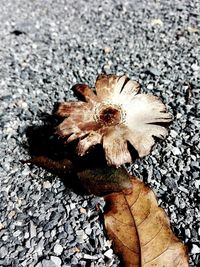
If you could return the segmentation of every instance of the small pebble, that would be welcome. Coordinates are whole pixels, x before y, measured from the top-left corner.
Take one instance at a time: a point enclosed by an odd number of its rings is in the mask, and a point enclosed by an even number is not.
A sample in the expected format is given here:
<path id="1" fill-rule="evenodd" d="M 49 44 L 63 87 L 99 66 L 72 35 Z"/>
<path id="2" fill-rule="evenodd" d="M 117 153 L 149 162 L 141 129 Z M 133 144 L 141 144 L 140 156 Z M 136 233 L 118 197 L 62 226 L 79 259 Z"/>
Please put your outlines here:
<path id="1" fill-rule="evenodd" d="M 104 254 L 107 258 L 111 259 L 113 256 L 113 251 L 114 250 L 111 249 L 107 250 Z"/>
<path id="2" fill-rule="evenodd" d="M 61 255 L 63 251 L 63 247 L 59 244 L 57 244 L 55 245 L 53 250 L 56 255 Z"/>
<path id="3" fill-rule="evenodd" d="M 199 254 L 200 252 L 200 247 L 195 244 L 193 244 L 192 248 L 191 253 L 195 254 Z"/>
<path id="4" fill-rule="evenodd" d="M 45 181 L 44 183 L 43 181 L 43 187 L 46 189 L 48 189 L 52 187 L 52 185 L 49 181 Z"/>
<path id="5" fill-rule="evenodd" d="M 0 43 L 0 155 L 0 211 L 1 215 L 0 230 L 0 254 L 0 266 L 44 267 L 45 266 L 116 267 L 120 266 L 119 258 L 111 249 L 111 243 L 104 231 L 101 212 L 105 210 L 104 199 L 90 195 L 79 194 L 79 190 L 67 186 L 74 183 L 68 175 L 61 176 L 29 164 L 22 164 L 20 160 L 27 160 L 36 155 L 48 155 L 54 159 L 61 159 L 68 156 L 68 145 L 63 146 L 63 140 L 54 135 L 55 127 L 61 120 L 52 115 L 58 103 L 78 100 L 71 89 L 74 84 L 83 83 L 93 87 L 98 74 L 104 73 L 122 75 L 126 74 L 129 78 L 140 81 L 141 93 L 150 94 L 160 97 L 174 117 L 166 139 L 157 141 L 150 154 L 125 166 L 131 173 L 153 189 L 161 206 L 165 209 L 175 232 L 182 242 L 186 242 L 190 251 L 190 266 L 199 266 L 199 204 L 198 200 L 200 184 L 199 171 L 200 165 L 198 152 L 200 148 L 199 135 L 199 76 L 200 70 L 199 57 L 200 53 L 199 38 L 199 18 L 198 10 L 199 0 L 187 1 L 138 1 L 136 6 L 132 0 L 122 1 L 94 1 L 74 0 L 67 5 L 64 1 L 40 1 L 39 5 L 34 4 L 39 1 L 0 1 L 0 33 L 2 37 Z M 96 259 L 84 259 L 84 254 L 89 256 Z M 138 154 L 133 150 L 134 158 Z M 88 151 L 88 156 L 95 151 Z"/>
<path id="6" fill-rule="evenodd" d="M 50 258 L 53 263 L 54 261 L 54 264 L 58 267 L 60 267 L 62 263 L 61 259 L 60 258 L 55 256 L 51 256 Z"/>

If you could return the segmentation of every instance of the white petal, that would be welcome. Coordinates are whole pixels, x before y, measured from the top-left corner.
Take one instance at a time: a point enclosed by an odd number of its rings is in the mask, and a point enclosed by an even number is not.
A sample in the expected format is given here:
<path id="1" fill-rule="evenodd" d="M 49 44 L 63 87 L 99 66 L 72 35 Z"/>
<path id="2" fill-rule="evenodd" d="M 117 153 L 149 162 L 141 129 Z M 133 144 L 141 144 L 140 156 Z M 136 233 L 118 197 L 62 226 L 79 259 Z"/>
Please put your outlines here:
<path id="1" fill-rule="evenodd" d="M 121 131 L 119 126 L 112 129 L 105 134 L 103 138 L 103 147 L 105 151 L 105 154 L 108 165 L 114 165 L 118 167 L 123 164 L 132 162 L 131 156 L 128 150 L 127 146 L 127 142 L 124 138 L 123 135 L 123 131 Z"/>
<path id="2" fill-rule="evenodd" d="M 137 81 L 129 80 L 126 84 L 121 92 L 120 96 L 126 97 L 129 98 L 133 99 L 131 98 L 136 95 L 139 91 L 140 89 L 140 85 Z"/>
<path id="3" fill-rule="evenodd" d="M 155 141 L 156 140 L 152 137 L 157 137 L 161 139 L 165 138 L 167 134 L 168 131 L 164 127 L 157 125 L 150 125 L 149 127 L 147 126 L 145 130 L 145 132 L 141 131 L 138 130 L 138 131 L 135 130 L 134 132 L 130 130 L 126 136 L 127 139 L 133 146 L 137 151 L 139 155 L 139 157 L 143 157 L 149 154 L 153 145 L 154 145 Z"/>
<path id="4" fill-rule="evenodd" d="M 154 138 L 150 135 L 146 134 L 147 135 L 144 135 L 140 132 L 131 132 L 131 130 L 127 136 L 126 136 L 128 141 L 132 144 L 135 149 L 137 150 L 139 157 L 143 157 L 149 154 L 151 150 L 151 149 L 155 142 Z"/>
<path id="5" fill-rule="evenodd" d="M 133 99 L 126 108 L 127 117 L 126 115 L 127 122 L 127 126 L 132 128 L 133 130 L 139 127 L 143 127 L 145 125 L 143 124 L 169 122 L 173 119 L 172 118 L 171 114 L 166 112 L 166 108 L 159 98 L 151 95 L 141 94 L 137 94 Z"/>
<path id="6" fill-rule="evenodd" d="M 118 96 L 121 91 L 122 88 L 124 84 L 127 79 L 127 77 L 128 76 L 124 75 L 120 77 L 114 89 L 114 95 L 117 96 Z"/>
<path id="7" fill-rule="evenodd" d="M 147 155 L 150 151 L 155 141 L 153 137 L 163 138 L 167 135 L 167 131 L 165 127 L 164 127 L 157 124 L 162 123 L 171 122 L 172 118 L 171 114 L 166 112 L 166 108 L 159 98 L 150 95 L 140 94 L 141 95 L 136 95 L 129 106 L 129 109 L 126 110 L 127 114 L 125 124 L 129 130 L 127 134 L 127 139 L 134 147 L 137 150 L 140 157 Z"/>

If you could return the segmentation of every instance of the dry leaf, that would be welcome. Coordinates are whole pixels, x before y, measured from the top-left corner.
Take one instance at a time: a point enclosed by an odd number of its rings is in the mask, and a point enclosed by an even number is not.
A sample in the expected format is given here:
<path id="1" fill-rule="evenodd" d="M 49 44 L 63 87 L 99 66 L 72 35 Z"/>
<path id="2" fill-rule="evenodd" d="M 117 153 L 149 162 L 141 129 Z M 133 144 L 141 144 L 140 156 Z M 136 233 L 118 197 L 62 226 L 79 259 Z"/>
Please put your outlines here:
<path id="1" fill-rule="evenodd" d="M 109 237 L 113 240 L 113 244 L 116 252 L 120 255 L 124 267 L 157 267 L 187 267 L 188 265 L 187 249 L 175 236 L 170 228 L 169 220 L 163 209 L 158 206 L 155 196 L 152 190 L 151 190 L 140 181 L 134 178 L 132 181 L 133 186 L 133 190 L 131 194 L 119 193 L 114 193 L 104 197 L 108 205 L 108 209 L 104 216 L 105 220 L 105 227 Z"/>
<path id="2" fill-rule="evenodd" d="M 25 161 L 20 161 L 23 163 L 30 163 L 35 165 L 46 169 L 50 171 L 52 171 L 63 174 L 66 173 L 71 173 L 73 168 L 72 162 L 71 161 L 67 159 L 59 160 L 53 160 L 45 156 L 36 156 L 30 159 Z"/>
<path id="3" fill-rule="evenodd" d="M 116 170 L 117 169 L 109 167 L 111 168 L 106 168 L 89 170 L 85 170 L 77 174 L 80 181 L 83 186 L 87 191 L 88 193 L 93 194 L 100 196 L 115 192 L 127 191 L 127 192 L 131 190 L 132 188 L 132 184 L 130 178 L 130 176 L 123 167 Z"/>

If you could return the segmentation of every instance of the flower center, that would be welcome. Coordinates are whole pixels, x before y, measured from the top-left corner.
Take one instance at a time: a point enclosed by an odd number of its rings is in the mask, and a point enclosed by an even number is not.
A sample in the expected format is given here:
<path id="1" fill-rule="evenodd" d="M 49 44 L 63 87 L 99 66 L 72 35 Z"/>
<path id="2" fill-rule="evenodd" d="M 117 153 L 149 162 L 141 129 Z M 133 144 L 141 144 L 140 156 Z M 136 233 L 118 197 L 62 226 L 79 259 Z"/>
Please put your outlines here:
<path id="1" fill-rule="evenodd" d="M 121 123 L 124 121 L 125 115 L 120 106 L 112 104 L 103 104 L 98 107 L 95 113 L 95 120 L 100 123 L 104 125 L 110 126 L 111 125 L 116 125 Z"/>

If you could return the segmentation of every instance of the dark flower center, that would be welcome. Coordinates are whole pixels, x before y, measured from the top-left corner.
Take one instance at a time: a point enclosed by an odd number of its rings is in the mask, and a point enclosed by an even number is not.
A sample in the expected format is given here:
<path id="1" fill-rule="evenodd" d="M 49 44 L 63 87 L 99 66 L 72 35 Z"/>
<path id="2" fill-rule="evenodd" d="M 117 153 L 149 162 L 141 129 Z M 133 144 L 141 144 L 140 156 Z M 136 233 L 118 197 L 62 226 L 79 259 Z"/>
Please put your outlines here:
<path id="1" fill-rule="evenodd" d="M 99 122 L 105 125 L 116 125 L 120 123 L 122 121 L 121 110 L 111 106 L 106 107 L 104 106 L 99 110 L 98 119 Z"/>

